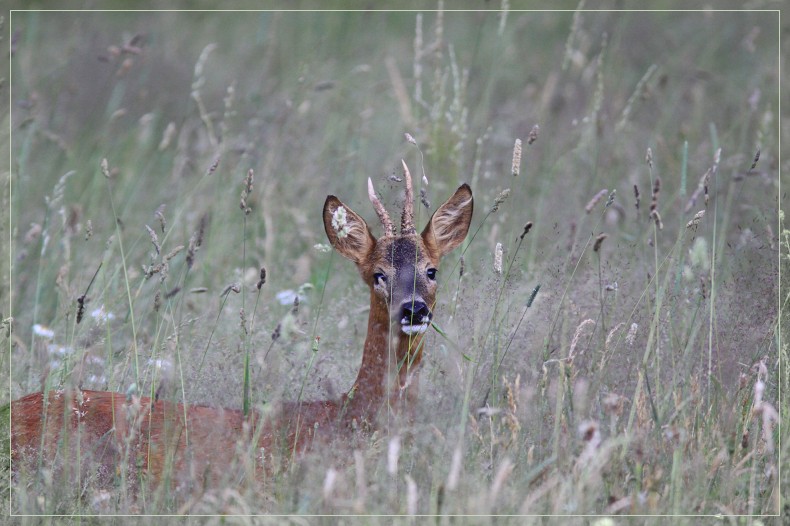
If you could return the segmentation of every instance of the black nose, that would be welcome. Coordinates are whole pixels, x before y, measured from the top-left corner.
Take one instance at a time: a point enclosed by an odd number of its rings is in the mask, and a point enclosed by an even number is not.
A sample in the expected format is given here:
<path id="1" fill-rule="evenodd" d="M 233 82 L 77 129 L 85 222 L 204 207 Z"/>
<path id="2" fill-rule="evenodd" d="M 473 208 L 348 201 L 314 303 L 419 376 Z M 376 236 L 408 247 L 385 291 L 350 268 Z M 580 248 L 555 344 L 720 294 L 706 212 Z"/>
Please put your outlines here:
<path id="1" fill-rule="evenodd" d="M 402 310 L 402 314 L 401 319 L 405 319 L 408 324 L 420 324 L 424 323 L 424 320 L 430 321 L 432 317 L 431 311 L 426 304 L 420 301 L 403 303 Z"/>

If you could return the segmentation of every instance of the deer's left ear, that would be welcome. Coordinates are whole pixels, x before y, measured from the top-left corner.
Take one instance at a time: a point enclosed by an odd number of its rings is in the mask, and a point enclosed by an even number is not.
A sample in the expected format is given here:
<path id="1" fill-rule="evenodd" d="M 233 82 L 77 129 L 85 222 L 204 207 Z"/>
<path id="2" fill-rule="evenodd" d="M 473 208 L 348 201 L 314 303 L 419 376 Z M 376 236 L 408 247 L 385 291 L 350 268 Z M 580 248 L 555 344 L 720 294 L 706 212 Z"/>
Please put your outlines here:
<path id="1" fill-rule="evenodd" d="M 462 184 L 448 200 L 437 209 L 426 226 L 421 235 L 427 249 L 438 256 L 442 257 L 460 245 L 467 235 L 473 213 L 473 198 L 471 190 L 467 184 Z"/>

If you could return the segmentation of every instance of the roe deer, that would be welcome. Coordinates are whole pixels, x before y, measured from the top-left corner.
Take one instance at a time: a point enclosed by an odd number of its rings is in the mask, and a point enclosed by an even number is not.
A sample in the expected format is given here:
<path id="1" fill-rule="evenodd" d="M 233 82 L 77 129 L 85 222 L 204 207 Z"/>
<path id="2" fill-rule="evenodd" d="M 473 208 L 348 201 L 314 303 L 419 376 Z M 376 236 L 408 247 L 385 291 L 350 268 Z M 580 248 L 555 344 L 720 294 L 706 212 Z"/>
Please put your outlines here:
<path id="1" fill-rule="evenodd" d="M 384 228 L 384 235 L 377 240 L 366 222 L 337 198 L 328 195 L 323 208 L 323 223 L 330 243 L 341 254 L 355 263 L 370 292 L 370 309 L 367 334 L 360 369 L 352 388 L 338 400 L 284 403 L 265 415 L 255 412 L 245 417 L 241 411 L 126 396 L 120 393 L 79 390 L 31 394 L 11 403 L 11 444 L 14 463 L 24 458 L 51 466 L 64 460 L 98 475 L 100 484 L 107 484 L 120 474 L 126 481 L 148 480 L 154 487 L 167 479 L 170 488 L 185 490 L 227 477 L 243 476 L 254 459 L 254 470 L 270 470 L 274 452 L 284 452 L 284 460 L 309 448 L 315 438 L 328 440 L 353 429 L 374 429 L 382 407 L 411 405 L 417 393 L 416 372 L 423 354 L 422 339 L 431 321 L 436 291 L 436 274 L 440 259 L 465 239 L 473 213 L 473 197 L 469 186 L 464 184 L 435 212 L 420 235 L 415 230 L 411 176 L 403 162 L 406 189 L 400 235 L 396 235 L 391 220 L 368 179 L 369 197 Z"/>

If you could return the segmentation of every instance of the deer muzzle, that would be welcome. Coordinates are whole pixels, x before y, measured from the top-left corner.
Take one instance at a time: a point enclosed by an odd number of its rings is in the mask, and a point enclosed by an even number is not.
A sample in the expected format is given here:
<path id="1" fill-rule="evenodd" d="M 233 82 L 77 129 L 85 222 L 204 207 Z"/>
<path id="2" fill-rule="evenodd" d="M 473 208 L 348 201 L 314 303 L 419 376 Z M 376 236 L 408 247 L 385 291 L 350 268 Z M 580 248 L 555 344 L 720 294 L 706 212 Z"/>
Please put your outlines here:
<path id="1" fill-rule="evenodd" d="M 421 334 L 425 332 L 430 324 L 432 317 L 432 313 L 429 307 L 422 301 L 414 299 L 403 303 L 400 310 L 400 320 L 401 330 L 408 335 Z"/>

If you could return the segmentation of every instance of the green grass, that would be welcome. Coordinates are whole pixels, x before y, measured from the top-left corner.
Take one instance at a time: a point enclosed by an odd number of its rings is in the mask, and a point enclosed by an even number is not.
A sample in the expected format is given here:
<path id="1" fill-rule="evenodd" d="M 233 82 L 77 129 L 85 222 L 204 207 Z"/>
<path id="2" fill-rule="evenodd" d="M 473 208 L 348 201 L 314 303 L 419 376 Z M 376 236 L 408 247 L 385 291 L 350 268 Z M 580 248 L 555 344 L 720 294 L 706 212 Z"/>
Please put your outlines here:
<path id="1" fill-rule="evenodd" d="M 778 215 L 780 166 L 777 14 L 769 12 L 612 12 L 508 13 L 505 21 L 495 12 L 302 13 L 72 13 L 15 12 L 10 30 L 19 31 L 3 95 L 11 88 L 10 193 L 2 196 L 13 252 L 4 249 L 2 318 L 14 317 L 3 360 L 12 399 L 34 391 L 78 384 L 93 389 L 152 394 L 163 384 L 168 400 L 247 409 L 277 400 L 322 399 L 347 391 L 354 379 L 366 328 L 368 291 L 349 262 L 313 247 L 327 243 L 320 215 L 326 194 L 335 194 L 379 229 L 367 197 L 366 178 L 371 176 L 391 212 L 398 207 L 401 186 L 391 180 L 403 157 L 417 178 L 426 173 L 431 211 L 419 206 L 419 228 L 460 182 L 470 182 L 477 204 L 468 242 L 442 262 L 435 332 L 428 337 L 414 424 L 381 428 L 357 453 L 312 452 L 272 479 L 213 489 L 188 503 L 153 492 L 137 498 L 119 484 L 104 505 L 95 504 L 100 488 L 71 486 L 67 470 L 32 474 L 11 484 L 9 510 L 20 514 L 169 513 L 390 514 L 524 514 L 771 515 L 783 510 L 778 481 L 789 453 L 777 427 L 765 434 L 755 405 L 756 363 L 766 356 L 763 401 L 787 416 L 778 391 L 788 387 L 787 348 L 779 329 L 779 267 L 787 269 L 790 238 Z M 386 469 L 391 437 L 402 438 L 397 473 Z M 249 169 L 255 174 L 246 217 L 238 203 Z M 514 139 L 524 141 L 520 175 L 510 175 Z M 715 165 L 706 193 L 685 209 L 703 174 Z M 302 287 L 299 309 L 278 301 L 277 293 Z M 660 226 L 651 214 L 652 190 L 660 178 Z M 504 246 L 503 274 L 492 270 L 496 243 Z M 82 323 L 76 323 L 78 296 L 89 297 Z M 163 271 L 145 276 L 181 245 Z M 584 205 L 603 188 L 605 196 L 586 213 Z M 508 187 L 511 194 L 490 214 L 494 200 Z M 534 124 L 541 126 L 537 142 L 526 144 Z M 336 475 L 333 490 L 323 493 L 328 472 Z M 35 333 L 36 323 L 53 331 L 51 339 Z M 257 290 L 260 266 L 267 268 L 266 284 Z M 700 209 L 706 213 L 697 225 L 686 226 Z M 403 138 L 406 131 L 415 137 L 421 152 Z M 422 53 L 414 52 L 418 26 Z M 156 233 L 158 255 L 146 225 Z M 535 225 L 521 240 L 526 221 Z"/>

